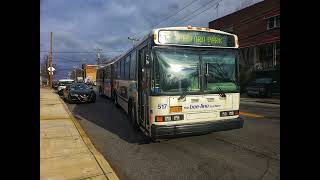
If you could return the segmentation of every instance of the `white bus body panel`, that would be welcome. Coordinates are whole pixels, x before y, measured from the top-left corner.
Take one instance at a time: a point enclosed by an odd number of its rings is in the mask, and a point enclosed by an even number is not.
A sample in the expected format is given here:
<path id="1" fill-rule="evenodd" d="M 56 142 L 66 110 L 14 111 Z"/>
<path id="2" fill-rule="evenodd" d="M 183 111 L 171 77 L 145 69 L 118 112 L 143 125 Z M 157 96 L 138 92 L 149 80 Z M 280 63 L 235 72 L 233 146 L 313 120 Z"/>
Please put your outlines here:
<path id="1" fill-rule="evenodd" d="M 178 100 L 179 96 L 151 96 L 149 104 L 150 104 L 150 124 L 161 125 L 174 125 L 186 123 L 216 121 L 233 118 L 237 118 L 239 115 L 234 116 L 220 117 L 220 111 L 239 110 L 240 93 L 226 93 L 226 98 L 221 97 L 217 94 L 191 95 L 187 95 L 183 100 Z M 155 122 L 155 116 L 175 115 L 174 114 L 184 115 L 184 120 L 177 121 L 161 122 Z M 170 113 L 170 106 L 182 106 L 182 112 Z"/>

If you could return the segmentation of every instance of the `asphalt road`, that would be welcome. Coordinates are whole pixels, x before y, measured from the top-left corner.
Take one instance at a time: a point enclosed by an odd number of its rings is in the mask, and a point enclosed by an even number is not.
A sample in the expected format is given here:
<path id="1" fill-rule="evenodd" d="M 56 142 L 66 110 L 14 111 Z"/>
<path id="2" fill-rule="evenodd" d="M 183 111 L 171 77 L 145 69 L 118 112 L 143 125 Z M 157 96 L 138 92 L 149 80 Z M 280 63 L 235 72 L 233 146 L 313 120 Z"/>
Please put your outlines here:
<path id="1" fill-rule="evenodd" d="M 90 138 L 95 146 L 104 156 L 110 164 L 120 179 L 136 180 L 167 179 L 165 180 L 178 179 L 200 179 L 204 180 L 209 179 L 240 179 L 247 180 L 251 179 L 255 180 L 266 179 L 280 179 L 280 106 L 276 105 L 266 105 L 259 103 L 240 104 L 240 110 L 244 115 L 240 116 L 245 120 L 243 129 L 212 133 L 204 135 L 179 138 L 166 140 L 159 142 L 151 142 L 139 132 L 134 131 L 123 110 L 116 108 L 114 104 L 106 98 L 97 97 L 96 103 L 88 104 L 74 104 L 68 105 L 69 109 L 76 115 L 80 117 L 79 122 Z"/>

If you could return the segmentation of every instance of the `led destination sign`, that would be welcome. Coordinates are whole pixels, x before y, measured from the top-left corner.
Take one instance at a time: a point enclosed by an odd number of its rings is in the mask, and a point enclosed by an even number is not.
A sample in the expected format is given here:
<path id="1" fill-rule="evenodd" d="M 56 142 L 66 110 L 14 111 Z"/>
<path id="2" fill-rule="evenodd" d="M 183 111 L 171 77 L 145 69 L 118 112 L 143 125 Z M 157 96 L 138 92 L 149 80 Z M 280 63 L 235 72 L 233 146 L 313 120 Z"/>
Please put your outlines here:
<path id="1" fill-rule="evenodd" d="M 225 34 L 222 34 L 210 32 L 196 31 L 174 30 L 160 30 L 159 33 L 159 43 L 164 44 L 174 44 L 187 45 L 206 46 L 210 46 L 229 47 L 235 47 L 235 40 L 234 36 Z"/>

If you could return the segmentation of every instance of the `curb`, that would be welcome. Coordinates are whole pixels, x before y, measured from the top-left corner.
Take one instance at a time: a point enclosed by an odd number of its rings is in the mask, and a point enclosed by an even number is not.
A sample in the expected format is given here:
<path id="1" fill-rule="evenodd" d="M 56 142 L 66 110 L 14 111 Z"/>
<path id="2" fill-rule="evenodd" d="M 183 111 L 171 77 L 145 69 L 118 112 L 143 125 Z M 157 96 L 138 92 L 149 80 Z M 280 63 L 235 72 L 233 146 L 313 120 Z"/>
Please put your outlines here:
<path id="1" fill-rule="evenodd" d="M 59 97 L 60 103 L 61 101 L 65 109 L 69 115 L 80 135 L 82 139 L 96 160 L 98 164 L 102 170 L 105 176 L 109 180 L 119 180 L 118 176 L 116 174 L 113 170 L 110 165 L 99 151 L 97 151 L 90 139 L 82 128 L 78 121 L 77 120 L 73 115 L 72 113 L 68 108 L 64 101 Z"/>

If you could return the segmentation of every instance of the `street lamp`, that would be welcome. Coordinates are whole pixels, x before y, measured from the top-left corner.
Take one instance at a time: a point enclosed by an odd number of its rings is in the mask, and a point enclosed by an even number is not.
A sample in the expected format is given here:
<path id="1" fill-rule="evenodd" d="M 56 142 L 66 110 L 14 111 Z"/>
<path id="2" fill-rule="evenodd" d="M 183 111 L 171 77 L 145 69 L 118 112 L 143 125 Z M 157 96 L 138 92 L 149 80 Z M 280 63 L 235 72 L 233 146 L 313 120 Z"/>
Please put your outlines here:
<path id="1" fill-rule="evenodd" d="M 128 40 L 131 40 L 133 44 L 134 47 L 135 45 L 135 41 L 139 41 L 140 40 L 136 38 L 132 38 L 128 37 Z"/>

